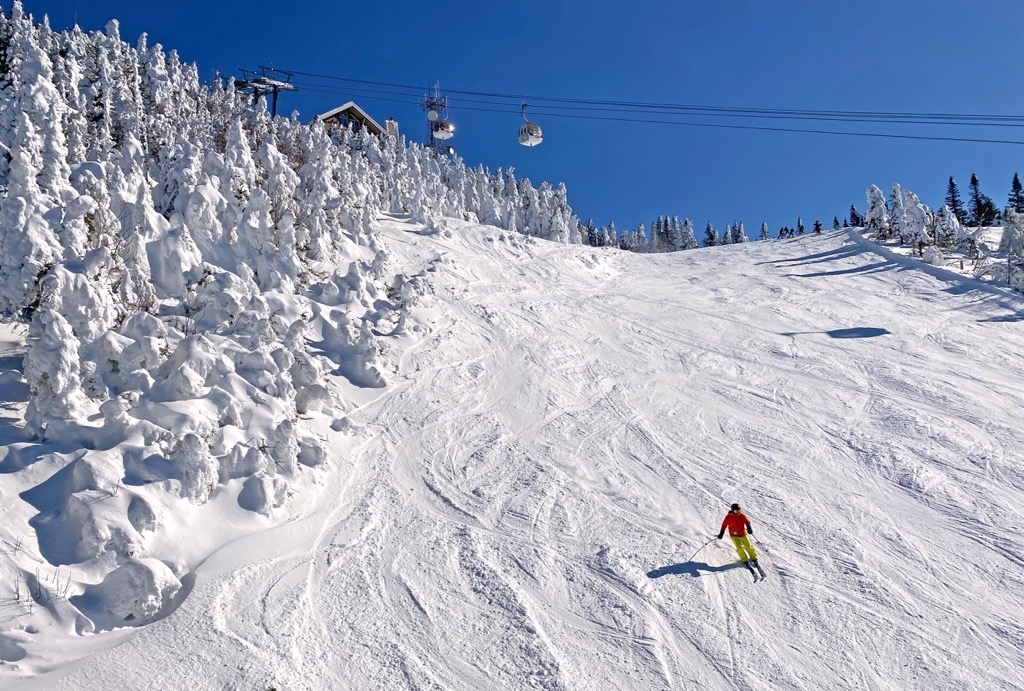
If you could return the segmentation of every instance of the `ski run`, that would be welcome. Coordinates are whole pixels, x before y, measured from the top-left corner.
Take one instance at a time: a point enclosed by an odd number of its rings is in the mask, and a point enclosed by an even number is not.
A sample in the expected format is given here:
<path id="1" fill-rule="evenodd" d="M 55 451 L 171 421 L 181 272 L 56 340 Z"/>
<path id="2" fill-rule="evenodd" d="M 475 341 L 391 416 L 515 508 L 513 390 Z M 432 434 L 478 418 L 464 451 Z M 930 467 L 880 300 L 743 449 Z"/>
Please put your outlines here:
<path id="1" fill-rule="evenodd" d="M 88 627 L 66 599 L 30 604 L 6 594 L 0 615 L 0 687 L 12 689 L 1007 689 L 1024 687 L 1024 426 L 1024 366 L 1020 295 L 873 249 L 854 231 L 661 255 L 568 246 L 452 219 L 423 223 L 392 214 L 377 226 L 392 269 L 422 286 L 403 330 L 382 338 L 388 387 L 357 387 L 335 372 L 323 374 L 329 389 L 345 393 L 344 425 L 313 411 L 305 420 L 329 441 L 328 459 L 292 484 L 292 495 L 268 517 L 240 510 L 240 481 L 226 484 L 192 512 L 160 516 L 175 527 L 162 551 L 193 564 L 171 609 L 143 627 Z M 0 478 L 5 554 L 27 512 L 19 494 L 76 456 L 68 449 Z M 770 579 L 753 584 L 727 539 L 709 543 L 732 502 L 740 502 L 756 530 L 751 540 Z M 18 382 L 19 332 L 4 343 L 6 425 L 12 437 L 26 391 Z"/>

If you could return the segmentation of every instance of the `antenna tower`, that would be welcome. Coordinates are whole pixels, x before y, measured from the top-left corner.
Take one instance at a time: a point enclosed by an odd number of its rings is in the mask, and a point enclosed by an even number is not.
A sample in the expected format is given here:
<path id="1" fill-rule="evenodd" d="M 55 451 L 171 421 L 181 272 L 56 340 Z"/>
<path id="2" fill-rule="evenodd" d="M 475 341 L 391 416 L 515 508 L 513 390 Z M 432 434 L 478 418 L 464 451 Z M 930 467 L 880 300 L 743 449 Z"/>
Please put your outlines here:
<path id="1" fill-rule="evenodd" d="M 439 88 L 439 82 L 435 82 L 432 93 L 428 93 L 420 99 L 420 107 L 426 114 L 428 122 L 428 128 L 427 145 L 436 152 L 451 151 L 450 147 L 439 140 L 435 135 L 435 123 L 440 119 L 447 118 L 447 97 L 442 95 Z"/>

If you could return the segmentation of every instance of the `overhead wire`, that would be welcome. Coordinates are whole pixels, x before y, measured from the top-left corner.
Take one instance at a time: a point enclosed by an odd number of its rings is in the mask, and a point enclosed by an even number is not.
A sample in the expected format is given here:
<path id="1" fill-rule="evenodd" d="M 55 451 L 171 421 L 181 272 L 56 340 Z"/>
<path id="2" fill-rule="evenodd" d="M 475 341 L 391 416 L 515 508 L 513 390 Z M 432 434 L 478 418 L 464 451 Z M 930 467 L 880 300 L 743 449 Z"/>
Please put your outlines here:
<path id="1" fill-rule="evenodd" d="M 807 115 L 785 115 L 692 112 L 685 115 L 704 117 L 721 117 L 836 122 L 936 125 L 958 124 L 938 122 L 929 120 L 879 119 L 847 117 L 826 117 Z M 389 99 L 376 98 L 375 94 L 408 95 L 403 92 L 371 89 L 355 89 L 337 90 L 321 84 L 309 84 L 299 81 L 294 84 L 315 92 L 359 95 L 369 99 L 412 104 L 419 103 L 415 100 Z M 590 112 L 618 112 L 640 114 L 666 114 L 659 110 L 650 110 L 630 109 L 622 107 L 595 107 L 531 105 L 531 111 L 539 111 L 543 114 L 553 114 L 564 110 Z M 509 112 L 519 109 L 521 104 L 470 98 L 449 98 L 448 102 L 463 103 L 471 103 L 506 106 Z M 1024 128 L 1024 122 L 1016 123 L 1004 123 L 979 121 L 971 124 L 982 126 Z M 494 112 L 507 112 L 504 110 L 488 109 Z M 655 122 L 641 119 L 640 122 Z"/>
<path id="2" fill-rule="evenodd" d="M 518 105 L 523 99 L 561 103 L 569 103 L 595 105 L 615 105 L 619 106 L 723 112 L 761 113 L 811 115 L 849 115 L 871 117 L 875 116 L 892 117 L 911 117 L 952 120 L 957 121 L 982 119 L 1024 123 L 1024 116 L 1016 116 L 999 114 L 925 113 L 918 112 L 829 110 L 785 109 L 751 108 L 607 100 L 580 99 L 520 94 L 511 94 L 446 88 L 445 93 L 510 99 Z M 385 86 L 419 92 L 423 90 L 422 86 L 389 82 L 366 80 L 330 75 L 287 70 L 289 73 L 316 78 L 378 86 Z"/>
<path id="3" fill-rule="evenodd" d="M 799 133 L 914 140 L 1024 145 L 1024 141 L 992 137 L 947 136 L 936 134 L 918 134 L 887 132 L 872 132 L 709 122 L 662 118 L 666 117 L 737 118 L 741 119 L 822 122 L 985 128 L 1024 128 L 1024 116 L 993 114 L 882 112 L 874 111 L 754 108 L 570 98 L 491 92 L 446 88 L 449 102 L 458 104 L 458 109 L 479 112 L 518 113 L 523 101 L 531 101 L 531 111 L 547 117 L 624 123 Z M 355 87 L 300 81 L 292 82 L 307 91 L 355 95 L 368 100 L 419 105 L 423 87 L 401 83 L 361 79 L 293 70 L 286 71 L 295 75 L 321 80 L 359 85 Z M 624 115 L 654 115 L 660 118 L 643 118 L 607 115 L 620 112 Z"/>

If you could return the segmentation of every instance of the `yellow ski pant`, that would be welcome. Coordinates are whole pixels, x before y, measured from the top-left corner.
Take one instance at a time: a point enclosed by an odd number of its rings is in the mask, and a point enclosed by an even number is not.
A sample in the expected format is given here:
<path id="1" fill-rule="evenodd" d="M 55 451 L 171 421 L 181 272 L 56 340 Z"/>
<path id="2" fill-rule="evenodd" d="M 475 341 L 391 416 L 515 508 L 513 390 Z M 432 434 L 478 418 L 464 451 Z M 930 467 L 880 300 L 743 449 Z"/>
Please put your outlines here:
<path id="1" fill-rule="evenodd" d="M 731 538 L 734 543 L 738 554 L 741 561 L 756 560 L 757 558 L 756 552 L 750 543 L 747 536 L 742 536 L 738 537 L 734 536 Z"/>

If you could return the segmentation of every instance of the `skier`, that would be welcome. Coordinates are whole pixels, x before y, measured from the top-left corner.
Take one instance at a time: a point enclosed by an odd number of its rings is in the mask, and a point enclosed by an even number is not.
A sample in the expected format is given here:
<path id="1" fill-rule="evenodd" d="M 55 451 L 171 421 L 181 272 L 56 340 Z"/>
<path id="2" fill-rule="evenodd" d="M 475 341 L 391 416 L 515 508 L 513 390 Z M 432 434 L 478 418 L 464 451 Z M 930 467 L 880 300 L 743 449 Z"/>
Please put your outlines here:
<path id="1" fill-rule="evenodd" d="M 722 539 L 727 528 L 741 560 L 744 565 L 759 567 L 756 553 L 747 536 L 748 532 L 754 534 L 749 519 L 741 512 L 739 504 L 734 503 L 725 518 L 717 538 Z"/>

